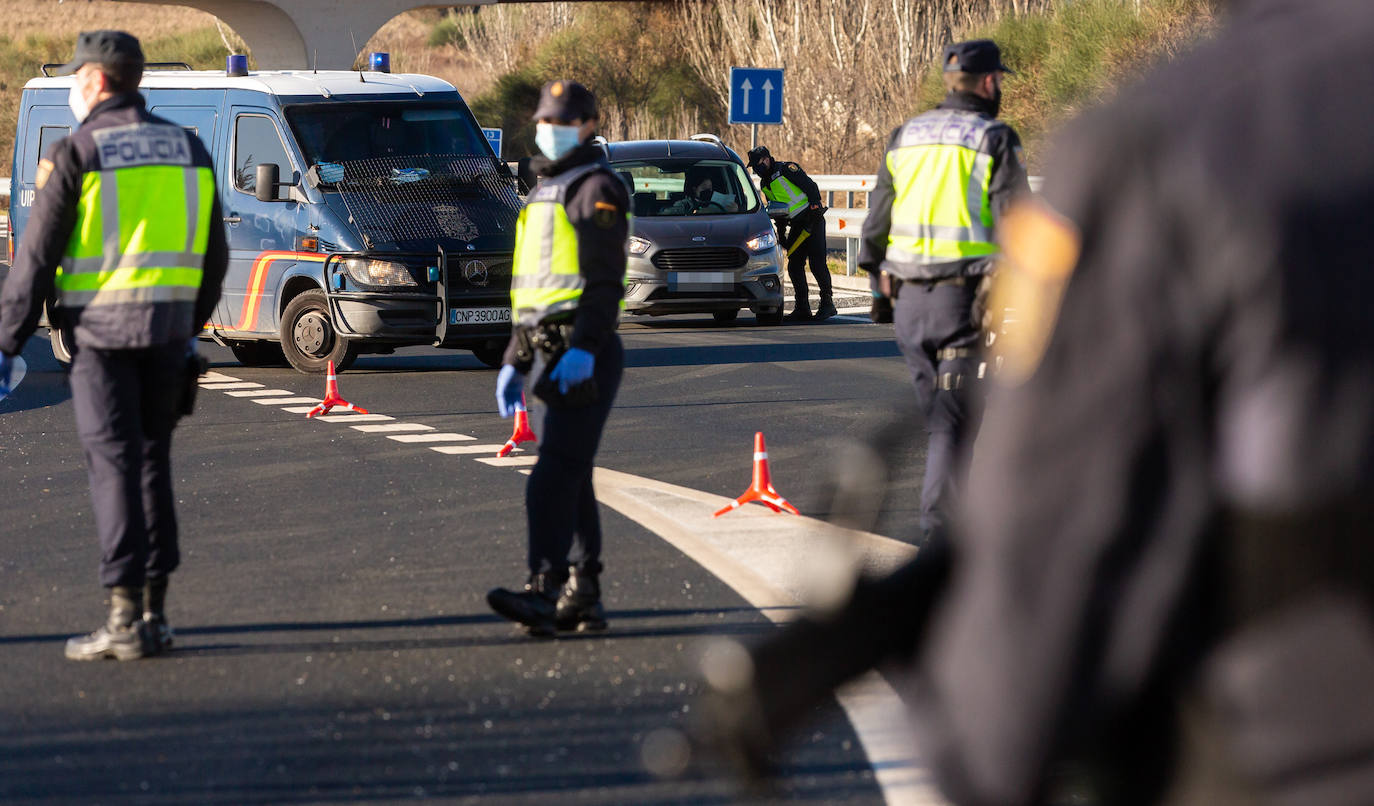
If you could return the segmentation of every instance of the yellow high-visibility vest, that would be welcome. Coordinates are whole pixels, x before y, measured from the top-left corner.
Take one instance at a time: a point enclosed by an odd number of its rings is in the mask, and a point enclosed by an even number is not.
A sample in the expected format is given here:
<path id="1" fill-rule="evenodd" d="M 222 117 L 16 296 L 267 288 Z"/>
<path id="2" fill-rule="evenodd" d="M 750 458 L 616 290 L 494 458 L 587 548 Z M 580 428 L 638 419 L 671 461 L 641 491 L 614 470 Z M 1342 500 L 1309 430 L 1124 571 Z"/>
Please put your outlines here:
<path id="1" fill-rule="evenodd" d="M 194 165 L 189 133 L 175 125 L 140 123 L 100 129 L 92 133 L 100 158 L 100 169 L 83 173 L 75 224 L 55 276 L 56 304 L 69 309 L 165 302 L 184 309 L 189 318 L 199 291 L 210 231 L 215 185 L 211 167 Z"/>
<path id="2" fill-rule="evenodd" d="M 795 184 L 782 175 L 780 171 L 775 173 L 767 185 L 762 188 L 763 195 L 771 201 L 780 202 L 786 205 L 789 218 L 795 218 L 808 207 L 809 202 L 804 192 Z"/>
<path id="3" fill-rule="evenodd" d="M 936 109 L 907 121 L 893 146 L 885 154 L 886 165 L 893 178 L 894 196 L 884 270 L 913 280 L 929 277 L 928 267 L 986 257 L 996 253 L 989 191 L 993 158 L 986 141 L 989 130 L 1006 124 L 968 111 Z"/>

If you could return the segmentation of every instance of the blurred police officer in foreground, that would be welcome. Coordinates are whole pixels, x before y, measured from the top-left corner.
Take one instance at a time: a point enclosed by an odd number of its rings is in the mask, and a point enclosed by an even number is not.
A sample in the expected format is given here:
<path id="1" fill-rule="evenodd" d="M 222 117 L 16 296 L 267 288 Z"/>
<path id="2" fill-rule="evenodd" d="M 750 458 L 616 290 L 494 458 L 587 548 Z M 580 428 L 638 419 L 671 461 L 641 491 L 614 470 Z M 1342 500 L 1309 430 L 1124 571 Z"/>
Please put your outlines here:
<path id="1" fill-rule="evenodd" d="M 110 590 L 111 608 L 106 624 L 87 636 L 68 640 L 66 656 L 78 660 L 112 657 L 132 660 L 171 646 L 171 631 L 163 611 L 169 576 L 180 562 L 170 465 L 171 433 L 181 411 L 184 384 L 194 383 L 187 356 L 218 300 L 228 258 L 211 161 L 200 140 L 176 125 L 148 113 L 138 87 L 145 62 L 138 40 L 122 31 L 82 32 L 72 61 L 58 71 L 75 76 L 69 103 L 81 127 L 44 154 L 37 172 L 38 194 L 0 305 L 0 365 L 17 355 L 35 328 L 45 301 L 52 299 L 52 320 L 73 347 L 70 380 L 78 433 L 87 457 L 94 514 L 102 550 L 100 582 Z"/>
<path id="2" fill-rule="evenodd" d="M 749 166 L 760 179 L 764 196 L 770 201 L 785 204 L 787 216 L 782 235 L 782 245 L 788 251 L 787 271 L 794 290 L 794 310 L 784 318 L 792 322 L 822 321 L 836 315 L 832 293 L 832 283 L 826 260 L 825 211 L 817 184 L 794 162 L 780 162 L 774 159 L 766 147 L 758 146 L 748 152 Z M 810 311 L 806 271 L 808 260 L 820 297 L 818 308 L 814 315 Z"/>
<path id="3" fill-rule="evenodd" d="M 904 623 L 850 654 L 866 659 L 916 657 L 920 671 L 912 699 L 923 753 L 947 795 L 960 804 L 1044 803 L 1063 761 L 1076 760 L 1103 803 L 1338 805 L 1374 804 L 1374 329 L 1369 326 L 1374 246 L 1374 152 L 1367 146 L 1374 105 L 1374 7 L 1363 0 L 1239 0 L 1219 37 L 1068 128 L 1049 162 L 1043 199 L 1010 211 L 1002 238 L 1007 260 L 996 284 L 1019 318 L 992 396 L 961 519 L 952 533 L 950 575 L 923 640 Z M 770 661 L 802 629 L 835 633 L 829 622 L 810 621 L 755 654 L 776 677 L 843 680 L 854 668 L 819 668 L 845 634 L 814 639 Z M 928 593 L 909 583 L 876 600 L 859 598 L 832 623 L 865 622 L 864 614 L 907 613 Z M 752 689 L 768 702 L 774 682 L 756 673 Z M 1340 155 L 1339 166 L 1313 171 L 1317 154 Z"/>
<path id="4" fill-rule="evenodd" d="M 979 422 L 973 387 L 980 377 L 982 326 L 975 304 L 982 280 L 992 272 L 997 225 L 1011 201 L 1028 190 L 1019 139 L 1013 128 L 997 120 L 1004 67 L 998 46 L 988 39 L 953 44 L 944 49 L 943 76 L 949 93 L 940 105 L 895 129 L 878 171 L 863 229 L 859 266 L 869 273 L 879 297 L 876 306 L 891 305 L 896 337 L 912 376 L 929 439 L 921 503 L 922 539 L 945 528 L 950 501 L 963 460 L 962 450 L 973 442 Z"/>
<path id="5" fill-rule="evenodd" d="M 529 195 L 518 225 L 512 285 L 512 302 L 516 326 L 498 378 L 497 401 L 502 416 L 510 417 L 530 376 L 531 422 L 539 438 L 539 457 L 526 487 L 530 578 L 521 592 L 498 588 L 488 592 L 488 603 L 498 614 L 524 625 L 532 635 L 552 635 L 556 629 L 605 629 L 606 623 L 600 601 L 601 527 L 592 482 L 593 460 L 623 372 L 623 349 L 616 331 L 623 295 L 628 229 L 628 190 L 609 167 L 599 146 L 591 142 L 598 118 L 595 96 L 579 83 L 559 79 L 544 86 L 536 113 L 536 144 L 544 156 L 533 158 L 532 166 L 541 179 Z"/>

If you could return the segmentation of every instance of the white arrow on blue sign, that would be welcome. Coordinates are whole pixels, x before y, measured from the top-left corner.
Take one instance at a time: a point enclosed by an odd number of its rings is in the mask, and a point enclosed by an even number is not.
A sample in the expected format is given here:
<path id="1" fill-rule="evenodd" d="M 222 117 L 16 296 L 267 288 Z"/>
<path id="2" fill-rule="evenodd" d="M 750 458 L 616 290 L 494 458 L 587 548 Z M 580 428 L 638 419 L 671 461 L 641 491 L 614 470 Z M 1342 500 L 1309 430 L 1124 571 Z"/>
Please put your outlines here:
<path id="1" fill-rule="evenodd" d="M 501 150 L 503 129 L 499 128 L 484 128 L 482 130 L 484 136 L 491 146 L 492 150 L 499 159 L 502 155 Z"/>
<path id="2" fill-rule="evenodd" d="M 728 122 L 732 124 L 767 124 L 776 125 L 782 123 L 783 92 L 783 69 L 731 67 L 730 77 Z"/>

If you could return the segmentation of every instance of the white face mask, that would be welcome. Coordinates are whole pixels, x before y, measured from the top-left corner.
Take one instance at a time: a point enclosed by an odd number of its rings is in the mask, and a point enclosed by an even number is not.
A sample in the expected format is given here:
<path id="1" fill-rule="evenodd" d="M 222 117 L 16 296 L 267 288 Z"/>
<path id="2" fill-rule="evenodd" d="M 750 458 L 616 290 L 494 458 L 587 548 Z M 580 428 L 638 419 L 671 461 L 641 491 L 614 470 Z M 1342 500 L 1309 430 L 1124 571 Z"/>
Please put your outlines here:
<path id="1" fill-rule="evenodd" d="M 86 102 L 77 84 L 73 83 L 69 93 L 68 104 L 76 119 L 78 124 L 84 121 L 90 112 L 90 107 Z"/>
<path id="2" fill-rule="evenodd" d="M 579 143 L 579 126 L 536 123 L 535 144 L 546 157 L 552 160 L 557 160 L 577 147 Z"/>

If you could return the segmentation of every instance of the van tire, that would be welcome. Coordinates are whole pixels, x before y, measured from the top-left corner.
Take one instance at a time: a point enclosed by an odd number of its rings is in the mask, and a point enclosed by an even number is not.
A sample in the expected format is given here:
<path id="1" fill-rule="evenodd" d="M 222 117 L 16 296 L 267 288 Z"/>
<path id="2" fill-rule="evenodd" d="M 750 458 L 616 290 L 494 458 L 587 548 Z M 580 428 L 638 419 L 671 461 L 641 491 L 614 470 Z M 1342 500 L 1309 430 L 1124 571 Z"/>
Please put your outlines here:
<path id="1" fill-rule="evenodd" d="M 287 362 L 280 343 L 266 340 L 260 341 L 227 341 L 229 348 L 237 361 L 243 366 L 252 367 L 280 365 Z"/>
<path id="2" fill-rule="evenodd" d="M 55 359 L 65 368 L 70 366 L 72 362 L 72 356 L 70 347 L 66 342 L 66 338 L 63 334 L 60 328 L 49 328 L 49 339 L 52 352 Z"/>
<path id="3" fill-rule="evenodd" d="M 505 347 L 480 347 L 472 349 L 474 356 L 485 365 L 490 368 L 499 368 L 503 363 Z"/>
<path id="4" fill-rule="evenodd" d="M 289 302 L 283 313 L 280 325 L 281 348 L 286 360 L 299 372 L 310 374 L 325 373 L 331 360 L 337 371 L 342 371 L 351 365 L 360 352 L 356 343 L 337 334 L 330 318 L 325 294 L 322 290 L 312 289 L 303 292 Z"/>
<path id="5" fill-rule="evenodd" d="M 761 326 L 777 326 L 782 324 L 784 314 L 782 310 L 778 310 L 769 312 L 759 312 L 755 313 L 757 324 Z"/>

